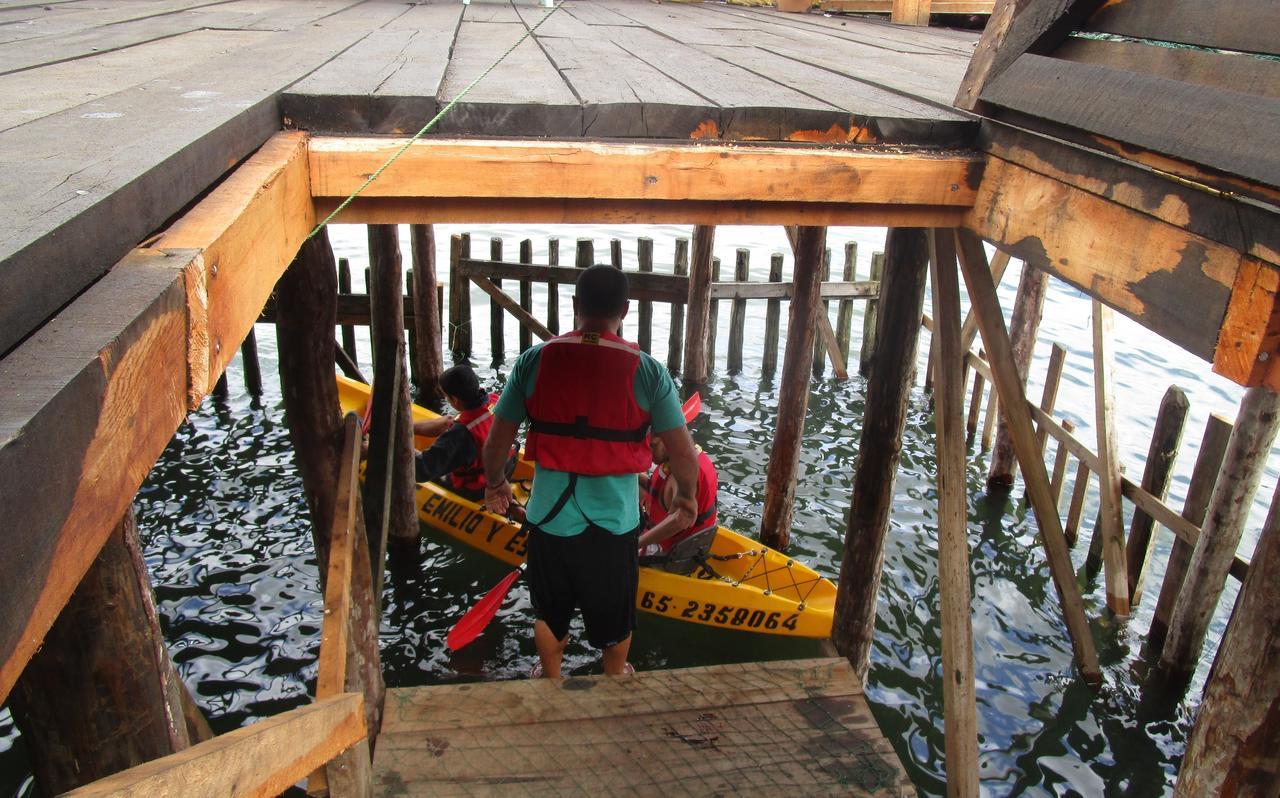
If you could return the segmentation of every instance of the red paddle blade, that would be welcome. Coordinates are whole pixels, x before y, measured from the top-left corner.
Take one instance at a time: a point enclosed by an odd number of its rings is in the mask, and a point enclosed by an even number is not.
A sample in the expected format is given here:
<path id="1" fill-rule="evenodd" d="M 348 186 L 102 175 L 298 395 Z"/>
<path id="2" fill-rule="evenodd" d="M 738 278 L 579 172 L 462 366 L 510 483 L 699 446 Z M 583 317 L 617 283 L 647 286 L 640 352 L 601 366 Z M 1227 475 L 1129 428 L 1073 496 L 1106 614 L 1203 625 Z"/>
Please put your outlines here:
<path id="1" fill-rule="evenodd" d="M 685 402 L 682 406 L 682 410 L 683 416 L 687 423 L 691 423 L 701 412 L 702 404 L 700 393 L 694 392 Z"/>
<path id="2" fill-rule="evenodd" d="M 474 641 L 490 623 L 503 603 L 508 593 L 523 571 L 522 567 L 516 569 L 486 593 L 459 621 L 451 630 L 446 639 L 446 645 L 451 651 L 456 651 Z"/>
<path id="3" fill-rule="evenodd" d="M 372 418 L 372 394 L 371 394 L 365 408 L 364 414 L 361 423 L 361 430 L 363 435 L 367 435 L 370 430 Z"/>

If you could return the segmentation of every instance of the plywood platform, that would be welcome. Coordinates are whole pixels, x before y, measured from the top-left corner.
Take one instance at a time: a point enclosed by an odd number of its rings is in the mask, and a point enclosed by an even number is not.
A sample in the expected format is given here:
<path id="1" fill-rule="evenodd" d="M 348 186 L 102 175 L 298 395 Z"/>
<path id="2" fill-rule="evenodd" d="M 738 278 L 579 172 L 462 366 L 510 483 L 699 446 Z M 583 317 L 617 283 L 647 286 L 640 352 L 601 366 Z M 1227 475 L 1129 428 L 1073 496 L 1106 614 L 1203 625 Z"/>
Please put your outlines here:
<path id="1" fill-rule="evenodd" d="M 857 679 L 843 658 L 728 665 L 642 673 L 629 677 L 576 677 L 560 682 L 529 680 L 390 690 L 374 763 L 376 792 L 383 796 L 526 795 L 726 795 L 747 794 L 893 796 L 914 794 L 898 758 L 872 718 Z"/>

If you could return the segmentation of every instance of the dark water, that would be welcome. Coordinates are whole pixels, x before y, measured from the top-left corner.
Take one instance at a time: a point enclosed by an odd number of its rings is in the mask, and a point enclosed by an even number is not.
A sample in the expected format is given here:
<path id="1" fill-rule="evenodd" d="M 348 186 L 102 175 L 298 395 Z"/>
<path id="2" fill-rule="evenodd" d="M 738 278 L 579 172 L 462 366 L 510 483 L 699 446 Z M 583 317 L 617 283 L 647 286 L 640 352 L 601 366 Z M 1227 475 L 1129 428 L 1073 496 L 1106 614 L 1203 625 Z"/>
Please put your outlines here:
<path id="1" fill-rule="evenodd" d="M 306 702 L 314 685 L 321 605 L 301 485 L 294 465 L 277 384 L 259 401 L 246 397 L 237 364 L 232 370 L 230 400 L 209 399 L 182 427 L 138 495 L 136 506 L 166 637 L 180 672 L 219 732 Z M 1074 676 L 1066 634 L 1033 522 L 1016 499 L 989 500 L 981 494 L 987 459 L 975 452 L 970 461 L 970 541 L 981 766 L 984 791 L 992 795 L 1162 795 L 1169 792 L 1204 677 L 1207 656 L 1186 701 L 1171 707 L 1142 703 L 1140 650 L 1170 543 L 1163 532 L 1145 600 L 1127 623 L 1107 619 L 1098 583 L 1086 584 L 1086 601 L 1105 668 L 1105 687 L 1095 694 Z M 933 430 L 926 397 L 918 390 L 912 397 L 885 560 L 868 692 L 876 715 L 922 795 L 942 794 L 944 786 Z M 380 642 L 390 686 L 525 677 L 534 660 L 527 593 L 518 586 L 504 611 L 479 641 L 456 655 L 445 651 L 444 636 L 458 616 L 506 572 L 506 567 L 428 532 L 417 552 L 401 552 L 390 565 Z M 694 435 L 715 460 L 721 475 L 721 516 L 726 526 L 753 536 L 757 530 L 778 387 L 759 376 L 764 302 L 752 303 L 745 371 L 738 376 L 723 373 L 729 306 L 720 312 L 719 358 Z M 829 378 L 813 381 L 794 519 L 793 554 L 835 581 L 866 385 L 858 377 L 839 384 Z M 1232 416 L 1240 392 L 1208 374 L 1207 367 L 1122 320 L 1118 327 L 1122 459 L 1139 474 L 1156 405 L 1165 386 L 1176 379 L 1192 395 L 1193 413 L 1172 494 L 1179 506 L 1204 418 L 1212 410 Z M 643 614 L 631 657 L 640 669 L 820 655 L 817 644 L 693 626 Z M 1088 302 L 1058 285 L 1046 308 L 1044 340 L 1057 339 L 1071 349 L 1059 406 L 1087 434 L 1093 417 L 1087 345 Z M 0 794 L 29 795 L 30 782 L 20 739 L 6 712 L 0 712 Z M 780 230 L 721 230 L 716 254 L 731 264 L 734 245 L 753 248 L 759 274 L 770 250 L 784 250 Z M 882 248 L 883 230 L 832 231 L 838 274 L 843 240 L 857 240 L 863 276 L 873 250 Z M 336 229 L 335 246 L 361 273 L 362 234 Z M 671 238 L 688 230 L 652 227 L 660 270 L 669 269 Z M 595 670 L 597 657 L 580 643 L 572 643 L 566 661 L 575 673 Z M 258 328 L 265 374 L 274 372 L 274 340 L 269 327 Z M 544 246 L 547 230 L 503 228 L 511 252 L 519 235 Z M 476 304 L 477 354 L 488 352 L 486 313 Z M 656 309 L 654 338 L 660 358 L 665 355 L 666 311 Z M 637 231 L 596 229 L 596 252 L 607 252 L 607 236 L 635 236 Z M 1226 617 L 1221 608 L 1205 651 L 1214 651 Z M 1250 551 L 1264 508 L 1260 499 L 1243 551 Z M 492 388 L 501 385 L 502 367 L 480 369 Z M 1008 309 L 1017 275 L 1005 279 L 1000 297 Z M 1277 477 L 1273 464 L 1258 493 L 1268 497 Z M 1088 523 L 1073 557 L 1080 566 L 1087 548 Z M 582 231 L 560 229 L 563 250 Z M 1084 518 L 1093 518 L 1097 490 L 1091 494 Z M 1233 582 L 1222 606 L 1234 600 Z M 472 251 L 488 251 L 481 238 Z"/>

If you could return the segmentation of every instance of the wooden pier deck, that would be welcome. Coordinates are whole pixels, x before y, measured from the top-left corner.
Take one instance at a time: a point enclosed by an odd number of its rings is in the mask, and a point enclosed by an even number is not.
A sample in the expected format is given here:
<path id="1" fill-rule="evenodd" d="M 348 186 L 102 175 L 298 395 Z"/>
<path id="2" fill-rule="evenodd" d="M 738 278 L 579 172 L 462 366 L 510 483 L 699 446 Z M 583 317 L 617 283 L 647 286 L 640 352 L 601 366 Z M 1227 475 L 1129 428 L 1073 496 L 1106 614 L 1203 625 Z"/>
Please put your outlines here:
<path id="1" fill-rule="evenodd" d="M 374 762 L 375 794 L 389 798 L 407 796 L 542 795 L 724 795 L 777 793 L 794 795 L 895 796 L 914 794 L 902 766 L 872 717 L 849 663 L 842 658 L 726 665 L 639 673 L 631 677 L 579 676 L 559 682 L 539 679 L 389 690 Z"/>

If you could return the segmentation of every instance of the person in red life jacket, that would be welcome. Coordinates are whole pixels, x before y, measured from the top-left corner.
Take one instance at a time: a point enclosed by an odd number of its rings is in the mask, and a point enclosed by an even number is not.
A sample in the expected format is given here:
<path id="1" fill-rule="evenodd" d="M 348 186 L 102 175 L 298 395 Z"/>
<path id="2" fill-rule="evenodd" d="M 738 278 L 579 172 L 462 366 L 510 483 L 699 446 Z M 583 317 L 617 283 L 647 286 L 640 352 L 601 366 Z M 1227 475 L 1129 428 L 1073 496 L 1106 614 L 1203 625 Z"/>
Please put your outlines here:
<path id="1" fill-rule="evenodd" d="M 700 447 L 696 447 L 698 468 L 696 497 L 697 515 L 692 523 L 682 527 L 677 526 L 678 519 L 668 512 L 675 495 L 676 486 L 670 478 L 669 459 L 665 445 L 660 438 L 653 438 L 650 447 L 655 467 L 647 482 L 643 502 L 647 515 L 646 528 L 637 541 L 643 556 L 651 558 L 652 564 L 668 571 L 685 574 L 691 573 L 708 551 L 716 535 L 718 476 L 711 459 Z"/>
<path id="2" fill-rule="evenodd" d="M 456 417 L 446 416 L 414 422 L 414 434 L 435 437 L 434 444 L 415 456 L 415 477 L 418 482 L 437 481 L 466 498 L 478 501 L 483 498 L 485 482 L 481 453 L 493 423 L 492 406 L 497 397 L 482 390 L 477 376 L 469 366 L 459 365 L 442 372 L 439 385 L 450 405 L 459 413 Z"/>
<path id="3" fill-rule="evenodd" d="M 559 678 L 571 617 L 581 609 L 588 643 L 601 650 L 605 674 L 626 673 L 628 652 L 635 624 L 640 516 L 636 493 L 637 475 L 648 471 L 652 460 L 648 441 L 651 434 L 664 441 L 675 488 L 669 511 L 679 529 L 689 526 L 696 516 L 697 461 L 673 381 L 663 364 L 614 334 L 627 311 L 627 278 L 619 269 L 598 264 L 581 272 L 573 301 L 577 329 L 528 349 L 516 360 L 494 412 L 495 418 L 483 455 L 487 480 L 486 506 L 492 512 L 505 514 L 512 500 L 511 487 L 502 474 L 507 452 L 521 423 L 530 421 L 524 456 L 535 463 L 531 494 L 526 505 L 527 577 L 536 617 L 534 636 L 543 676 Z"/>

